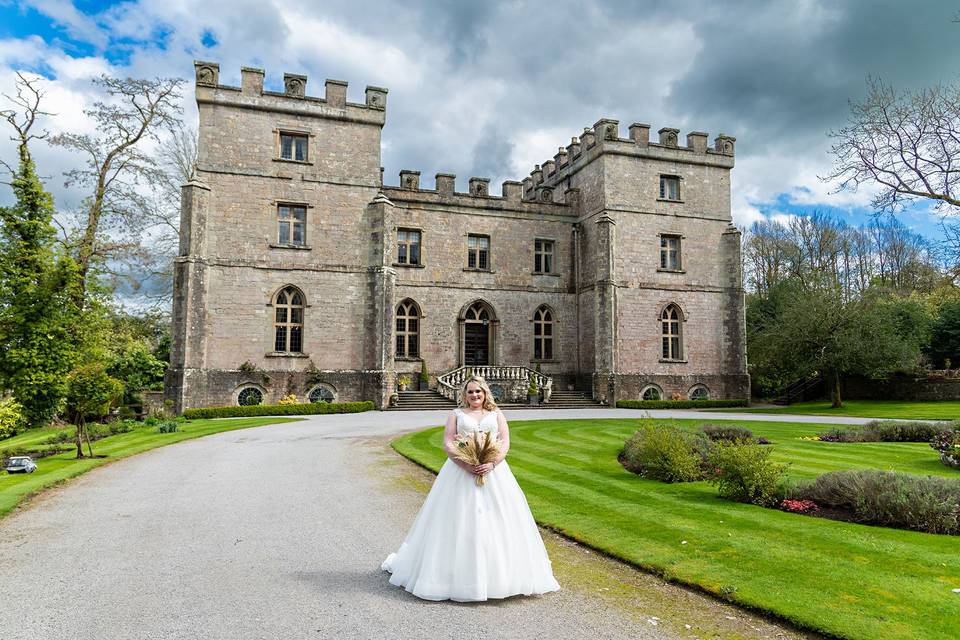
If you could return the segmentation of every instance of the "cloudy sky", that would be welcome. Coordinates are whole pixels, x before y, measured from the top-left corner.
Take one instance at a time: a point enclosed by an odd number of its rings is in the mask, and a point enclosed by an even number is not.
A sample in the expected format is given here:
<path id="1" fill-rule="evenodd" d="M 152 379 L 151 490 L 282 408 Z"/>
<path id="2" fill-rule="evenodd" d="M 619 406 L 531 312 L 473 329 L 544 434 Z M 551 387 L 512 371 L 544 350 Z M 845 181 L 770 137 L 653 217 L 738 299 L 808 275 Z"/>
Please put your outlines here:
<path id="1" fill-rule="evenodd" d="M 827 210 L 855 225 L 869 219 L 869 192 L 836 194 L 817 178 L 830 170 L 828 131 L 843 126 L 851 101 L 864 97 L 866 76 L 878 76 L 902 89 L 960 81 L 960 23 L 954 22 L 960 3 L 903 0 L 665 1 L 652 0 L 579 2 L 356 0 L 295 1 L 291 0 L 133 0 L 121 3 L 80 0 L 0 0 L 0 91 L 10 93 L 15 69 L 49 77 L 47 109 L 58 114 L 44 124 L 53 131 L 89 129 L 81 108 L 95 99 L 89 80 L 103 73 L 121 76 L 180 76 L 192 80 L 194 58 L 220 62 L 222 83 L 238 85 L 240 66 L 264 67 L 268 88 L 281 90 L 283 72 L 308 74 L 308 94 L 322 96 L 325 77 L 349 81 L 348 100 L 362 102 L 366 84 L 389 87 L 387 123 L 382 139 L 387 182 L 396 184 L 400 168 L 420 169 L 429 188 L 434 172 L 456 172 L 458 189 L 465 190 L 469 176 L 518 180 L 601 116 L 620 120 L 622 136 L 632 121 L 682 129 L 731 134 L 738 140 L 733 186 L 734 218 L 741 226 L 763 217 Z M 60 206 L 75 206 L 80 196 L 64 188 L 61 173 L 77 163 L 75 155 L 43 146 L 34 152 Z M 903 221 L 924 235 L 937 236 L 937 219 L 924 204 L 904 212 Z M 187 119 L 197 119 L 191 84 L 183 100 Z M 12 158 L 12 146 L 0 141 L 0 157 Z M 9 192 L 0 192 L 0 203 L 10 202 Z"/>

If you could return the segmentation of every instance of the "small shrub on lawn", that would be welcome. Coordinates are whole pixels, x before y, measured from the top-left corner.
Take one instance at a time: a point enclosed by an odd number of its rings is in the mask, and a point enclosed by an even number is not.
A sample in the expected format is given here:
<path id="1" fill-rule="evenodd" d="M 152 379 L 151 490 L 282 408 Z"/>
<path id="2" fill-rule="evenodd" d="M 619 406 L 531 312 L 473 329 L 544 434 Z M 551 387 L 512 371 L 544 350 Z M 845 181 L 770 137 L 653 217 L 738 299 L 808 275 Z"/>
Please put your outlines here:
<path id="1" fill-rule="evenodd" d="M 784 499 L 780 504 L 780 509 L 785 511 L 804 514 L 818 511 L 819 508 L 816 503 L 811 500 L 804 500 Z"/>
<path id="2" fill-rule="evenodd" d="M 622 455 L 622 462 L 627 469 L 643 477 L 670 483 L 702 480 L 705 451 L 709 448 L 709 442 L 705 436 L 688 432 L 670 424 L 645 424 L 626 442 Z"/>
<path id="3" fill-rule="evenodd" d="M 747 399 L 731 399 L 729 400 L 620 400 L 615 403 L 618 408 L 637 409 L 672 409 L 695 408 L 740 407 L 744 407 L 750 405 Z"/>
<path id="4" fill-rule="evenodd" d="M 872 421 L 861 426 L 835 427 L 821 434 L 819 439 L 823 441 L 838 442 L 929 442 L 937 435 L 951 430 L 953 426 L 949 423 L 937 422 L 919 422 L 897 421 Z"/>
<path id="5" fill-rule="evenodd" d="M 717 442 L 721 441 L 728 442 L 758 442 L 751 430 L 738 425 L 712 425 L 708 424 L 701 427 L 701 431 L 712 441 Z"/>
<path id="6" fill-rule="evenodd" d="M 262 405 L 211 407 L 206 408 L 188 409 L 183 412 L 183 416 L 188 420 L 233 417 L 305 415 L 322 414 L 353 413 L 374 410 L 374 404 L 368 400 L 363 402 L 327 403 L 308 403 L 285 405 Z"/>
<path id="7" fill-rule="evenodd" d="M 75 430 L 68 429 L 64 429 L 43 440 L 45 444 L 62 444 L 70 442 L 75 442 L 76 437 Z"/>
<path id="8" fill-rule="evenodd" d="M 179 423 L 176 421 L 171 420 L 160 422 L 157 426 L 157 433 L 173 433 L 179 431 Z"/>
<path id="9" fill-rule="evenodd" d="M 795 486 L 790 490 L 790 498 L 797 500 L 811 500 L 821 507 L 828 507 L 848 512 L 857 522 L 943 534 L 960 534 L 960 480 L 938 477 L 874 470 L 833 471 L 820 476 L 813 481 Z"/>
<path id="10" fill-rule="evenodd" d="M 109 430 L 110 435 L 114 435 L 131 432 L 141 425 L 134 419 L 124 419 L 122 420 L 116 420 L 111 422 L 107 425 Z"/>
<path id="11" fill-rule="evenodd" d="M 159 417 L 151 415 L 144 419 L 143 424 L 149 427 L 157 426 L 161 421 Z"/>
<path id="12" fill-rule="evenodd" d="M 769 460 L 772 450 L 756 444 L 717 442 L 707 458 L 710 469 L 710 482 L 718 486 L 720 496 L 727 499 L 769 507 L 779 502 L 783 492 L 781 482 L 787 465 L 775 463 Z"/>

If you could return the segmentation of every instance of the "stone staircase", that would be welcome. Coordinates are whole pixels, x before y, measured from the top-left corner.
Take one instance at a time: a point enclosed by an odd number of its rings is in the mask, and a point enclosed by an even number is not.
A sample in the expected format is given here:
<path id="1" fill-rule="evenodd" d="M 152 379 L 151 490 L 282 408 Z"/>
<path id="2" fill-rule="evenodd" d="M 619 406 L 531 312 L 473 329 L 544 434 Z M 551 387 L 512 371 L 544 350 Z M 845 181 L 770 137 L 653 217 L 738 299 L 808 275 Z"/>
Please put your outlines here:
<path id="1" fill-rule="evenodd" d="M 550 402 L 536 405 L 505 403 L 499 405 L 505 409 L 570 409 L 601 408 L 606 406 L 594 401 L 587 393 L 576 391 L 553 391 Z M 455 404 L 434 390 L 428 391 L 398 391 L 398 404 L 389 410 L 449 410 L 455 407 Z"/>
<path id="2" fill-rule="evenodd" d="M 536 405 L 504 403 L 500 405 L 504 409 L 575 409 L 606 408 L 607 406 L 593 400 L 591 396 L 587 393 L 579 391 L 553 391 L 549 402 Z"/>
<path id="3" fill-rule="evenodd" d="M 449 410 L 453 408 L 455 404 L 440 394 L 433 390 L 427 391 L 398 391 L 398 402 L 396 406 L 391 408 L 391 410 L 440 410 L 444 409 Z"/>

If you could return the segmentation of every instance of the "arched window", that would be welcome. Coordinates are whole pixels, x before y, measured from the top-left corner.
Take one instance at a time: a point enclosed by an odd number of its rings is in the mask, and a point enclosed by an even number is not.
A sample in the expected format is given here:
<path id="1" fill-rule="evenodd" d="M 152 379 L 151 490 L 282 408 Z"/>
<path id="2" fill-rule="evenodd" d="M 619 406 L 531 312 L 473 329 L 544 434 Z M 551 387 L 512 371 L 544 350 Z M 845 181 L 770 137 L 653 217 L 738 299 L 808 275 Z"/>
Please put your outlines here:
<path id="1" fill-rule="evenodd" d="M 534 343 L 533 356 L 534 360 L 549 360 L 553 359 L 553 319 L 551 310 L 543 305 L 535 311 L 533 322 L 533 333 Z"/>
<path id="2" fill-rule="evenodd" d="M 275 340 L 274 351 L 281 353 L 301 353 L 303 344 L 303 330 L 304 298 L 300 291 L 290 285 L 281 290 L 277 295 L 274 302 L 275 310 Z"/>
<path id="3" fill-rule="evenodd" d="M 641 400 L 663 400 L 662 390 L 656 385 L 651 384 L 643 388 L 641 392 Z"/>
<path id="4" fill-rule="evenodd" d="M 241 406 L 261 405 L 263 401 L 263 395 L 261 391 L 255 387 L 246 387 L 239 392 L 238 397 L 238 404 Z"/>
<path id="5" fill-rule="evenodd" d="M 317 384 L 308 394 L 308 399 L 310 403 L 331 402 L 335 401 L 335 392 L 329 385 L 323 384 Z"/>
<path id="6" fill-rule="evenodd" d="M 710 396 L 708 388 L 703 385 L 695 385 L 689 392 L 689 398 L 692 400 L 708 400 Z"/>
<path id="7" fill-rule="evenodd" d="M 661 312 L 662 354 L 662 358 L 666 360 L 683 360 L 683 350 L 681 328 L 681 310 L 674 304 L 670 304 Z"/>
<path id="8" fill-rule="evenodd" d="M 395 358 L 419 358 L 419 328 L 420 310 L 414 301 L 407 299 L 398 304 L 396 316 L 396 335 Z"/>

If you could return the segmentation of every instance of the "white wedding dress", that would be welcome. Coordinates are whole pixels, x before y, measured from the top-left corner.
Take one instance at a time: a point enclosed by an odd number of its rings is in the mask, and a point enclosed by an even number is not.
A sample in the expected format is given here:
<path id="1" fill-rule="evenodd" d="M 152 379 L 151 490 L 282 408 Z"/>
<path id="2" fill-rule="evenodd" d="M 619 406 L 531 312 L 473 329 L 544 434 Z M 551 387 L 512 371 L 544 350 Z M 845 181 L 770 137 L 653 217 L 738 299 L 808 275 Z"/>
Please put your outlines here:
<path id="1" fill-rule="evenodd" d="M 481 601 L 518 595 L 541 594 L 558 590 L 560 586 L 554 578 L 545 547 L 524 495 L 504 460 L 487 475 L 484 486 L 476 486 L 475 477 L 448 459 L 442 467 L 423 505 L 399 550 L 390 554 L 381 567 L 391 573 L 390 583 L 404 588 L 419 598 L 430 600 Z M 476 430 L 497 432 L 497 413 L 486 414 L 480 422 L 456 408 L 458 435 L 467 435 Z"/>

